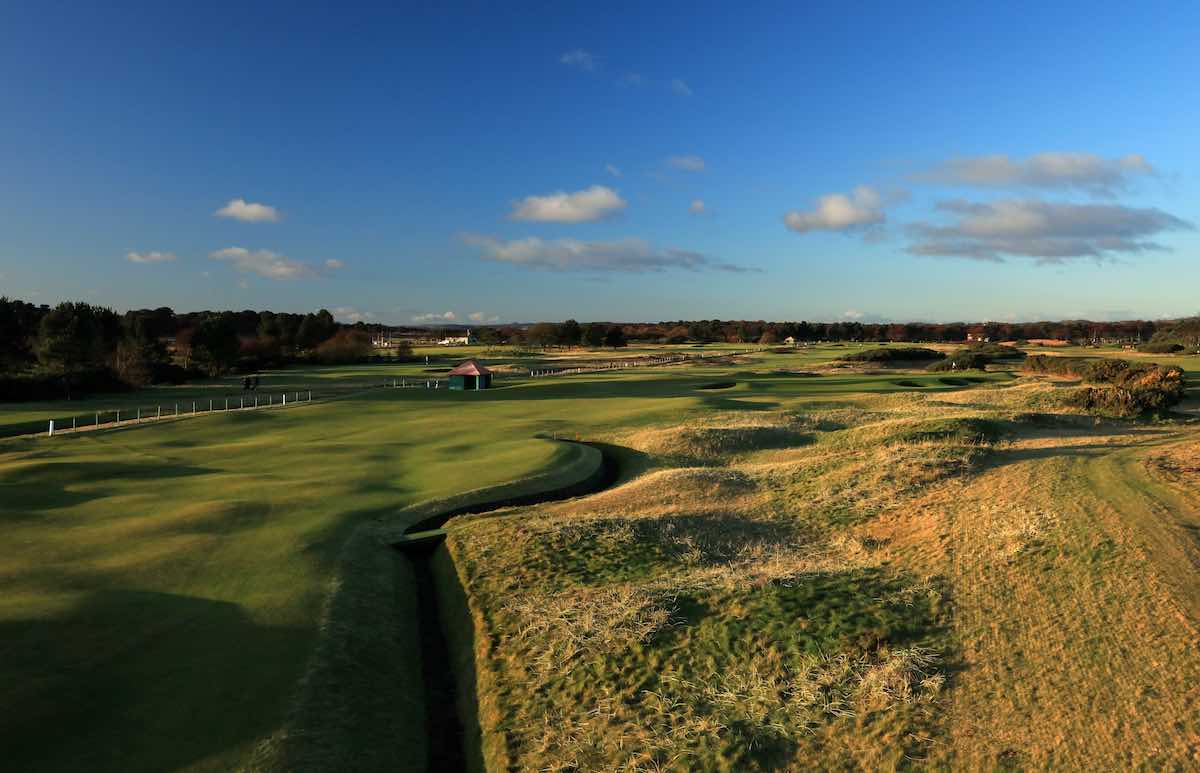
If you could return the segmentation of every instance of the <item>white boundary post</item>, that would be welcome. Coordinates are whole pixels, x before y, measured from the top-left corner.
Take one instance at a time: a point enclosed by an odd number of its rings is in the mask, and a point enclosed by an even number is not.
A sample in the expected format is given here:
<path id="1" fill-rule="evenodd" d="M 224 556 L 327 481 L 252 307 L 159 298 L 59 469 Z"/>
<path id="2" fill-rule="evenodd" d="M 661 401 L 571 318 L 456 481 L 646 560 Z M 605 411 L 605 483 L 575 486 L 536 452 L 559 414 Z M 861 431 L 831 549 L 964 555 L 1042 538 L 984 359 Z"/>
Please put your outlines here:
<path id="1" fill-rule="evenodd" d="M 54 424 L 54 419 L 49 419 L 48 437 L 53 437 L 55 425 Z"/>

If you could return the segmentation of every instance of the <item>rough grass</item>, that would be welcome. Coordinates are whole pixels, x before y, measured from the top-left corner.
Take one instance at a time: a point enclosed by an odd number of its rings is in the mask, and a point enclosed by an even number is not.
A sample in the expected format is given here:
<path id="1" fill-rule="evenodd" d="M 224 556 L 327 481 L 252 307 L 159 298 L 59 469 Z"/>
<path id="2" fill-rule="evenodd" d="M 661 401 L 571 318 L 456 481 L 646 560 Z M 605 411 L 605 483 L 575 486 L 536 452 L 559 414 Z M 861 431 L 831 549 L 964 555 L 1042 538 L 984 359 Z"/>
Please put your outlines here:
<path id="1" fill-rule="evenodd" d="M 450 538 L 484 643 L 477 650 L 484 728 L 494 769 L 613 770 L 1077 767 L 1091 758 L 1125 766 L 1191 759 L 1188 743 L 1170 728 L 1190 710 L 1164 693 L 1136 693 L 1163 715 L 1143 718 L 1120 731 L 1074 700 L 1079 691 L 1159 684 L 1163 674 L 1124 655 L 1153 628 L 1148 609 L 1131 616 L 1126 598 L 1109 592 L 1129 584 L 1130 523 L 1097 534 L 1090 514 L 1111 492 L 1092 478 L 1062 487 L 1075 455 L 1136 446 L 1141 437 L 1060 414 L 1067 386 L 1030 383 L 949 393 L 907 393 L 728 417 L 702 426 L 644 430 L 623 436 L 659 466 L 617 488 L 581 500 L 513 511 L 504 518 L 453 525 Z M 1200 672 L 1183 654 L 1195 637 L 1164 618 L 1153 649 L 1177 674 Z M 714 442 L 709 429 L 743 440 L 771 429 L 797 433 L 798 443 L 754 450 L 744 442 Z M 1153 463 L 1165 475 L 1186 476 L 1196 463 L 1193 444 Z M 1150 582 L 1150 608 L 1176 603 L 1169 585 Z M 1083 742 L 1089 720 L 1114 736 L 1101 743 Z M 1089 582 L 1085 609 L 1073 610 L 1071 587 Z M 1036 712 L 1039 669 L 1053 687 L 1040 700 L 1052 710 Z M 1121 505 L 1128 519 L 1147 506 L 1134 498 Z M 1059 721 L 1079 733 L 1064 748 Z"/>
<path id="2" fill-rule="evenodd" d="M 684 457 L 722 463 L 722 468 L 663 468 L 610 491 L 575 502 L 514 511 L 506 517 L 452 525 L 449 545 L 461 567 L 488 645 L 477 656 L 488 689 L 483 725 L 499 755 L 490 764 L 528 769 L 765 769 L 823 760 L 829 764 L 892 765 L 927 754 L 938 730 L 937 711 L 952 645 L 942 632 L 946 612 L 937 581 L 885 565 L 855 526 L 902 505 L 928 487 L 972 469 L 999 434 L 997 423 L 979 417 L 941 418 L 919 397 L 896 397 L 864 407 L 757 415 L 755 425 L 644 431 L 629 438 L 667 464 Z M 764 447 L 755 437 L 783 437 L 793 432 L 793 444 Z M 711 430 L 731 431 L 729 442 L 713 443 Z M 862 734 L 888 740 L 862 746 Z"/>

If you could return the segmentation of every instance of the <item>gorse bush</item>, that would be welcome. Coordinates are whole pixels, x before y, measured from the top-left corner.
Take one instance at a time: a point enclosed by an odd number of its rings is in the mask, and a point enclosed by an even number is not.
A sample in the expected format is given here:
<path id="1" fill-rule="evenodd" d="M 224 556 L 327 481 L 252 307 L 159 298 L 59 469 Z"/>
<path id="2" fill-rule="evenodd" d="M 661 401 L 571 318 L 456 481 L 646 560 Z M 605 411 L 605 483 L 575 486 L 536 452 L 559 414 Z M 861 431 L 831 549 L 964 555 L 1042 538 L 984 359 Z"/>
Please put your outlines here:
<path id="1" fill-rule="evenodd" d="M 1022 359 L 1026 357 L 1025 353 L 1013 347 L 990 343 L 976 343 L 951 353 L 946 359 L 933 363 L 927 369 L 931 371 L 952 371 L 976 369 L 981 370 L 985 369 L 987 365 L 997 361 Z"/>
<path id="2" fill-rule="evenodd" d="M 1184 373 L 1180 367 L 1137 363 L 1116 359 L 1092 359 L 1035 355 L 1025 360 L 1024 369 L 1029 372 L 1076 377 L 1087 383 L 1101 385 L 1087 387 L 1078 391 L 1072 400 L 1076 405 L 1092 412 L 1126 417 L 1161 413 L 1182 400 L 1185 394 Z"/>
<path id="3" fill-rule="evenodd" d="M 1166 341 L 1159 341 L 1142 344 L 1137 349 L 1142 352 L 1160 354 L 1182 352 L 1185 348 L 1181 343 Z"/>
<path id="4" fill-rule="evenodd" d="M 933 363 L 926 369 L 936 372 L 969 370 L 973 369 L 982 370 L 995 359 L 984 354 L 966 350 L 961 350 L 942 360 Z"/>
<path id="5" fill-rule="evenodd" d="M 944 353 L 924 347 L 878 347 L 848 354 L 840 358 L 842 361 L 884 363 L 906 361 L 939 360 L 945 357 Z"/>
<path id="6" fill-rule="evenodd" d="M 334 336 L 318 345 L 315 350 L 316 359 L 320 362 L 334 364 L 350 363 L 366 361 L 374 351 L 369 338 L 364 332 L 344 329 L 338 331 Z"/>
<path id="7" fill-rule="evenodd" d="M 989 357 L 995 360 L 1008 359 L 1024 359 L 1027 355 L 1022 351 L 1014 347 L 995 343 L 972 343 L 965 347 L 962 351 Z"/>

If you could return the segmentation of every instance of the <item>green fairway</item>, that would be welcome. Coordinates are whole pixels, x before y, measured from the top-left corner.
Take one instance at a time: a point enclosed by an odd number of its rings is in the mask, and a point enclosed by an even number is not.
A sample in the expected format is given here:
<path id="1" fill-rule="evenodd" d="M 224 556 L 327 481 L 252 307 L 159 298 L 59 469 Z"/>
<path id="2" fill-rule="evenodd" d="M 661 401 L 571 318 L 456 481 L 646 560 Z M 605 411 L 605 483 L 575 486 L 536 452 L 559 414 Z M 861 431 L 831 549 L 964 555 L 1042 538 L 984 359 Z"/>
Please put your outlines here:
<path id="1" fill-rule="evenodd" d="M 315 626 L 337 551 L 355 525 L 395 511 L 408 502 L 511 480 L 555 464 L 556 446 L 527 435 L 456 422 L 388 394 L 382 398 L 270 413 L 207 417 L 193 421 L 47 440 L 11 440 L 0 446 L 0 495 L 7 537 L 0 554 L 5 593 L 0 603 L 3 697 L 0 713 L 7 763 L 18 769 L 160 770 L 197 764 L 213 770 L 227 769 L 246 757 L 255 741 L 276 729 L 315 640 Z"/>

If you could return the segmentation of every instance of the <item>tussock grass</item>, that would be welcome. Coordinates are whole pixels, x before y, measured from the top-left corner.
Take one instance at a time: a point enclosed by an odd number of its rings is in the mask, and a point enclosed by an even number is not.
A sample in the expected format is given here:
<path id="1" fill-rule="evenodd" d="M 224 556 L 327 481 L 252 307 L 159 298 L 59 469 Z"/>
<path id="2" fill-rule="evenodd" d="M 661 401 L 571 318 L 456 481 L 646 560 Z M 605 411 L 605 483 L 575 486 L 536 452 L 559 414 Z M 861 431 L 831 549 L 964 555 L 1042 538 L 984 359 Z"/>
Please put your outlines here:
<path id="1" fill-rule="evenodd" d="M 760 419 L 753 422 L 704 426 L 695 424 L 644 432 L 634 439 L 632 445 L 639 450 L 680 462 L 715 463 L 732 454 L 749 453 L 765 449 L 786 448 L 800 445 L 811 440 L 801 428 Z"/>

